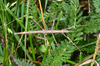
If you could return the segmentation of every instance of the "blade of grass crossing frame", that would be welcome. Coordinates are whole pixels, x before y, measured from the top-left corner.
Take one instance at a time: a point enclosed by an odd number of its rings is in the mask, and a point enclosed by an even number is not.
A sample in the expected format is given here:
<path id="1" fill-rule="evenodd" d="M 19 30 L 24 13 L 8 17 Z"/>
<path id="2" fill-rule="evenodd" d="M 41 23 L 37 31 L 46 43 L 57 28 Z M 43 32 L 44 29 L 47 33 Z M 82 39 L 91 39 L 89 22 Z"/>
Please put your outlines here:
<path id="1" fill-rule="evenodd" d="M 29 0 L 27 0 L 27 7 L 26 16 L 25 27 L 25 31 L 27 31 L 28 23 L 28 19 L 29 7 Z M 25 62 L 26 60 L 26 43 L 27 35 L 25 33 L 25 39 L 24 43 L 25 47 Z"/>
<path id="2" fill-rule="evenodd" d="M 4 61 L 3 64 L 4 62 L 7 66 L 8 65 L 8 61 L 5 63 L 5 59 L 6 59 L 8 55 L 8 51 L 7 46 L 8 48 L 7 35 L 7 30 L 6 21 L 7 23 L 6 19 L 5 8 L 4 4 L 2 0 L 0 0 L 0 4 L 1 12 L 0 17 L 1 15 L 0 19 L 1 17 L 2 28 L 3 26 L 3 31 L 5 39 L 6 45 L 6 50 L 4 47 L 3 51 L 4 55 L 3 53 L 4 57 Z"/>
<path id="3" fill-rule="evenodd" d="M 33 35 L 29 34 L 29 38 L 30 44 L 32 51 L 33 60 L 36 61 L 35 54 L 35 52 L 32 40 L 32 36 Z M 28 24 L 28 32 L 30 30 L 29 23 Z"/>

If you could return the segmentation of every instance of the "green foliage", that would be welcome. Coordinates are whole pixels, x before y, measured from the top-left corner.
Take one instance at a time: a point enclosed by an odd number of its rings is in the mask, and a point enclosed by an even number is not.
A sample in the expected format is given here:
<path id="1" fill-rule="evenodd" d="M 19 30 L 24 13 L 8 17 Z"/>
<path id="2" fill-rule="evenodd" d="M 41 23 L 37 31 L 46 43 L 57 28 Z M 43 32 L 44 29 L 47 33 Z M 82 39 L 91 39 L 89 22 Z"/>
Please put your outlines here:
<path id="1" fill-rule="evenodd" d="M 99 28 L 100 25 L 100 23 L 99 19 L 90 19 L 90 21 L 85 22 L 88 26 L 87 25 L 84 29 L 84 33 L 92 33 L 90 34 L 95 33 L 99 30 L 100 30 L 100 26 Z"/>
<path id="2" fill-rule="evenodd" d="M 84 47 L 80 49 L 84 52 L 85 51 L 88 53 L 92 53 L 96 50 L 93 49 L 95 49 L 96 41 L 97 40 L 91 39 L 87 41 L 80 41 L 79 44 L 81 44 L 77 46 L 82 47 Z M 87 47 L 88 47 L 88 48 L 87 49 Z M 90 48 L 92 49 L 89 49 Z"/>
<path id="3" fill-rule="evenodd" d="M 60 24 L 58 28 L 61 27 L 62 29 L 62 26 L 64 30 L 64 28 L 68 28 L 75 25 L 88 25 L 86 26 L 76 26 L 73 28 L 69 30 L 75 31 L 74 32 L 66 34 L 76 45 L 81 46 L 87 44 L 87 43 L 82 43 L 84 37 L 81 36 L 85 33 L 87 34 L 91 34 L 97 32 L 99 29 L 100 31 L 99 25 L 100 27 L 99 19 L 97 18 L 95 19 L 92 14 L 88 17 L 86 17 L 86 18 L 82 17 L 83 13 L 84 12 L 80 12 L 79 1 L 77 0 L 71 0 L 70 3 L 63 2 L 58 5 L 59 3 L 55 1 L 52 2 L 56 2 L 51 5 L 51 6 L 55 8 L 55 10 L 52 8 L 53 9 L 47 9 L 50 11 L 48 11 L 50 15 L 50 12 L 52 12 L 52 14 L 57 10 L 55 14 L 60 11 L 59 10 L 63 12 L 62 20 L 63 19 L 62 21 L 60 18 Z M 61 62 L 57 61 L 57 58 L 60 58 L 58 57 L 55 58 L 55 56 L 58 56 L 56 55 L 58 51 L 59 50 L 54 50 L 56 51 L 52 50 L 51 52 L 51 55 L 48 55 L 45 61 L 45 64 L 53 66 L 52 65 L 56 66 L 54 64 L 61 66 L 62 62 L 65 60 L 61 59 L 64 60 L 62 61 L 59 59 L 60 61 Z M 94 45 L 92 45 L 87 47 L 81 48 L 82 51 L 86 51 L 88 53 L 93 53 L 94 51 L 95 48 Z M 60 42 L 66 38 L 62 37 L 64 35 L 56 34 L 55 36 L 58 42 L 60 41 Z M 88 39 L 86 40 L 89 40 L 88 44 L 89 42 L 93 41 Z M 55 53 L 56 54 L 52 53 L 52 52 L 54 51 Z M 91 48 L 91 50 L 89 49 L 87 48 Z M 56 9 L 57 7 L 58 9 L 58 10 Z M 88 20 L 86 19 L 87 18 L 88 18 Z M 69 51 L 70 53 L 70 48 Z M 61 57 L 60 54 L 59 56 Z M 92 49 L 93 51 L 91 51 Z M 61 47 L 60 48 L 61 50 Z M 48 60 L 49 59 L 51 60 Z"/>
<path id="4" fill-rule="evenodd" d="M 38 3 L 34 0 L 35 1 L 31 0 L 30 0 L 29 9 L 29 16 L 31 16 L 35 19 L 34 20 L 38 22 L 39 23 L 38 24 L 42 25 L 42 22 L 39 22 L 42 18 L 41 13 L 40 11 L 35 8 L 39 8 L 35 6 L 37 5 L 38 7 L 39 5 L 36 4 Z M 29 19 L 29 23 L 30 29 L 31 31 L 36 30 L 41 30 L 41 28 L 31 19 Z M 44 37 L 43 36 L 42 34 L 34 34 L 34 36 Z M 37 42 L 38 42 L 42 40 L 38 40 Z M 40 43 L 43 44 L 43 41 Z"/>
<path id="5" fill-rule="evenodd" d="M 43 64 L 41 65 L 44 66 L 48 65 L 51 66 L 62 66 L 63 61 L 64 62 L 67 62 L 68 58 L 69 60 L 71 56 L 71 54 L 74 50 L 75 48 L 71 43 L 66 40 L 62 41 L 60 42 L 62 43 L 60 43 L 58 48 L 57 46 L 55 50 L 51 50 L 50 53 L 50 55 L 49 53 Z"/>
<path id="6" fill-rule="evenodd" d="M 63 2 L 63 6 L 62 4 L 64 11 L 65 9 L 66 17 L 65 15 L 66 19 L 66 22 L 65 20 L 66 24 L 65 23 L 66 27 L 67 28 L 68 28 L 75 25 L 81 25 L 81 23 L 80 23 L 82 20 L 82 14 L 84 13 L 80 12 L 80 9 L 78 0 L 71 0 L 70 3 L 70 4 Z M 71 33 L 69 33 L 66 35 L 72 39 L 70 40 L 74 40 L 76 42 L 76 41 L 80 41 L 84 38 L 79 36 L 83 35 L 83 31 L 82 33 L 83 27 L 76 27 L 78 26 L 75 27 L 69 30 L 75 31 Z M 77 45 L 78 43 L 79 42 L 76 43 Z"/>
<path id="7" fill-rule="evenodd" d="M 29 15 L 33 17 L 38 23 L 39 19 L 38 15 L 40 14 L 38 10 L 36 8 L 36 1 L 30 0 L 29 9 Z M 40 28 L 34 21 L 30 19 L 29 21 L 30 29 L 31 30 L 39 30 Z"/>
<path id="8" fill-rule="evenodd" d="M 46 24 L 46 29 L 48 30 L 52 28 L 52 23 L 55 18 L 55 24 L 53 29 L 56 30 L 60 30 L 68 28 L 74 26 L 73 28 L 67 30 L 71 31 L 75 31 L 70 33 L 65 33 L 65 35 L 69 37 L 73 42 L 74 43 L 84 52 L 86 52 L 87 53 L 82 56 L 80 54 L 80 61 L 81 61 L 83 56 L 83 58 L 86 56 L 93 53 L 95 49 L 95 46 L 96 40 L 93 35 L 98 31 L 100 30 L 100 0 L 92 0 L 91 3 L 92 3 L 91 12 L 90 14 L 86 16 L 81 16 L 83 15 L 83 11 L 81 11 L 81 7 L 79 5 L 79 0 L 65 0 L 61 1 L 53 0 L 45 0 L 45 2 L 41 0 L 42 4 L 43 11 L 44 17 Z M 71 64 L 73 64 L 69 62 L 67 61 L 72 59 L 70 58 L 73 56 L 73 52 L 77 50 L 76 49 L 73 45 L 66 37 L 61 34 L 54 34 L 54 35 L 59 46 L 55 46 L 55 45 L 50 48 L 50 53 L 52 54 L 47 54 L 46 53 L 48 51 L 49 47 L 46 48 L 43 44 L 45 44 L 44 40 L 35 40 L 34 36 L 44 37 L 43 36 L 43 34 L 32 34 L 34 35 L 29 35 L 33 37 L 31 37 L 29 38 L 31 45 L 31 46 L 35 46 L 33 45 L 35 42 L 36 48 L 37 51 L 37 47 L 40 51 L 41 49 L 40 54 L 43 55 L 42 53 L 43 52 L 45 53 L 44 55 L 46 58 L 46 54 L 47 56 L 47 58 L 45 60 L 43 57 L 43 61 L 42 66 L 48 66 L 46 65 L 53 66 L 62 66 L 63 62 L 65 63 L 67 62 Z M 3 34 L 4 32 L 4 36 L 7 36 L 8 43 L 9 45 L 7 46 L 10 46 L 10 44 L 14 44 L 14 48 L 15 48 L 17 44 L 15 38 L 16 38 L 19 43 L 20 39 L 20 37 L 12 34 L 13 33 L 16 31 L 24 31 L 24 23 L 25 23 L 23 18 L 23 22 L 18 18 L 20 13 L 22 14 L 19 9 L 20 9 L 20 5 L 18 5 L 19 2 L 17 3 L 18 7 L 17 6 L 7 7 L 4 6 L 4 3 L 1 3 L 2 6 L 0 8 L 1 8 L 0 13 L 0 30 Z M 39 5 L 38 1 L 34 0 L 30 0 L 29 7 L 29 16 L 34 17 L 32 18 L 36 21 L 43 27 L 42 20 L 41 11 L 40 13 Z M 37 30 L 41 30 L 40 28 L 33 20 L 29 18 L 29 22 L 28 23 L 29 25 L 28 30 L 32 31 Z M 17 62 L 22 66 L 36 66 L 32 63 L 29 63 L 29 61 L 25 63 L 24 59 L 23 61 L 16 59 L 16 63 Z M 48 34 L 47 36 L 46 34 L 46 39 L 50 40 L 49 43 L 51 44 L 53 43 L 54 45 L 54 41 L 50 34 Z M 20 43 L 20 44 L 23 50 L 21 53 L 24 51 L 26 51 L 23 44 L 23 40 L 24 42 L 23 37 Z M 8 29 L 7 35 L 5 35 L 5 29 L 4 25 L 6 24 L 6 29 Z M 23 27 L 23 30 L 20 30 L 20 28 L 15 22 L 18 22 L 21 26 L 22 29 Z M 22 19 L 23 17 L 27 18 L 26 15 L 24 15 L 24 13 L 26 10 L 26 8 L 23 12 L 23 15 L 25 16 L 21 16 Z M 98 63 L 100 60 L 100 56 L 98 55 L 96 59 L 97 59 Z M 28 53 L 27 57 L 30 59 L 32 59 Z M 0 51 L 2 54 L 1 53 L 0 55 L 3 55 L 3 51 L 2 50 Z M 13 26 L 18 27 L 14 29 L 13 30 Z M 77 60 L 73 62 L 76 62 L 79 60 L 75 59 Z M 0 48 L 1 49 L 2 49 L 2 45 Z M 11 48 L 12 46 L 8 48 L 12 49 Z M 7 10 L 3 10 L 3 8 L 5 9 Z M 82 25 L 86 25 L 85 26 L 81 26 Z M 13 24 L 10 25 L 10 23 L 11 23 Z M 24 7 L 28 8 L 26 6 Z M 17 12 L 17 15 L 15 13 Z M 81 25 L 80 26 L 76 26 L 79 25 Z M 19 54 L 19 52 L 16 53 Z M 26 2 L 24 3 L 26 4 Z M 16 11 L 20 11 L 18 12 Z M 8 24 L 9 23 L 9 26 Z M 73 63 L 74 64 L 76 63 Z"/>
<path id="9" fill-rule="evenodd" d="M 93 0 L 93 5 L 95 9 L 94 9 L 96 13 L 96 14 L 100 14 L 100 2 L 99 4 L 100 0 Z"/>

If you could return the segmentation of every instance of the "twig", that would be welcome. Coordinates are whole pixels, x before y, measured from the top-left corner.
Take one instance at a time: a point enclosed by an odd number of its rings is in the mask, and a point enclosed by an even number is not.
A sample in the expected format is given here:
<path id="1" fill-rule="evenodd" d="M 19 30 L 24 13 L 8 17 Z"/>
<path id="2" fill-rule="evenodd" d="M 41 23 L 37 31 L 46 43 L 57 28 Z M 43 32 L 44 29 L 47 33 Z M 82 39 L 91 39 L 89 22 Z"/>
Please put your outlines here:
<path id="1" fill-rule="evenodd" d="M 58 46 L 57 42 L 52 32 L 52 35 L 57 46 Z M 55 18 L 53 21 L 52 31 L 54 26 L 55 20 Z"/>
<path id="2" fill-rule="evenodd" d="M 45 45 L 47 46 L 46 38 L 45 34 L 45 30 L 43 30 L 44 37 Z"/>
<path id="3" fill-rule="evenodd" d="M 31 19 L 41 28 L 44 32 L 44 29 L 32 18 Z M 44 34 L 43 32 L 44 36 L 45 45 L 47 45 L 45 33 Z M 54 33 L 52 33 L 54 40 L 57 46 L 57 43 L 55 38 L 53 34 Z M 55 22 L 55 18 L 53 21 L 52 31 L 53 29 L 54 24 Z"/>
<path id="4" fill-rule="evenodd" d="M 43 30 L 43 28 L 31 17 L 32 20 Z"/>
<path id="5" fill-rule="evenodd" d="M 25 60 L 28 61 L 39 64 L 41 64 L 41 62 L 31 60 L 27 59 Z M 22 60 L 23 60 L 23 58 L 19 58 Z"/>
<path id="6" fill-rule="evenodd" d="M 66 29 L 70 29 L 77 26 L 83 27 L 84 26 L 88 26 L 86 25 L 75 25 Z M 88 25 L 89 25 L 89 24 L 88 23 Z"/>
<path id="7" fill-rule="evenodd" d="M 65 33 L 74 32 L 74 31 L 62 30 L 39 30 L 37 31 L 32 31 L 20 32 L 14 33 L 14 35 L 23 34 L 29 34 L 42 33 L 46 33 L 44 34 L 49 33 Z"/>
<path id="8" fill-rule="evenodd" d="M 81 50 L 72 42 L 72 40 L 63 33 L 62 33 L 73 45 L 83 54 Z"/>
<path id="9" fill-rule="evenodd" d="M 32 18 L 31 18 L 40 28 L 44 31 L 44 29 Z M 46 37 L 44 32 L 43 32 L 44 36 L 45 45 L 47 46 Z M 45 29 L 45 24 L 44 27 Z M 44 21 L 43 23 L 45 23 Z"/>

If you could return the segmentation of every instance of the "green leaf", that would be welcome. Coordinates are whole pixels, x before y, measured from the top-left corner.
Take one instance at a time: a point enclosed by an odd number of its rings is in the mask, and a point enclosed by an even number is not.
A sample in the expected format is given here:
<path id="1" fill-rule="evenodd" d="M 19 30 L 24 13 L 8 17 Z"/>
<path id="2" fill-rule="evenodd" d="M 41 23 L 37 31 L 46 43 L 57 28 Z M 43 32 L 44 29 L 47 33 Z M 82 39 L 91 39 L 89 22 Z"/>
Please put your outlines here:
<path id="1" fill-rule="evenodd" d="M 56 26 L 56 30 L 58 26 L 61 18 L 63 14 L 62 11 L 61 11 L 58 18 Z"/>
<path id="2" fill-rule="evenodd" d="M 44 52 L 46 51 L 47 47 L 48 46 L 42 45 L 41 44 L 40 49 L 43 53 Z"/>

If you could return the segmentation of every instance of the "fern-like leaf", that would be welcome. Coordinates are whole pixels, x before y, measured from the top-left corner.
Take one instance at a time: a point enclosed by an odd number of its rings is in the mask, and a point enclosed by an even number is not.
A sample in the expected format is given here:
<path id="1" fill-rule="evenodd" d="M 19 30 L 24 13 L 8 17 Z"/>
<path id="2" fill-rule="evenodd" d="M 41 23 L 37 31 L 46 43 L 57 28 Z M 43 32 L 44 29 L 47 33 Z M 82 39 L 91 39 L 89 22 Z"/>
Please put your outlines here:
<path id="1" fill-rule="evenodd" d="M 69 58 L 70 60 L 71 54 L 74 50 L 76 48 L 66 40 L 64 41 L 62 41 L 60 45 L 59 43 L 59 48 L 58 46 L 55 50 L 51 50 L 51 54 L 47 56 L 47 57 L 43 64 L 41 65 L 44 66 L 48 65 L 51 66 L 62 66 L 62 63 L 67 61 Z"/>

